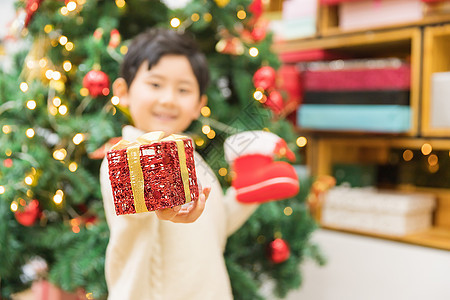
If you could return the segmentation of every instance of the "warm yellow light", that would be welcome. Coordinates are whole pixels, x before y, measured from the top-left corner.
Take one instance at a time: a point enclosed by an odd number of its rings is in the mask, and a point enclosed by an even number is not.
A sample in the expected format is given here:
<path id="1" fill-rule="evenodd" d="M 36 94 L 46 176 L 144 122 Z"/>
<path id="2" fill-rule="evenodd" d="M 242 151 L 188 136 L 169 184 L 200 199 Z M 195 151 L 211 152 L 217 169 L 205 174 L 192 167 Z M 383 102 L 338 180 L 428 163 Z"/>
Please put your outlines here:
<path id="1" fill-rule="evenodd" d="M 307 138 L 303 136 L 299 137 L 298 137 L 296 141 L 297 146 L 301 148 L 305 146 L 306 146 L 307 142 Z"/>
<path id="2" fill-rule="evenodd" d="M 290 216 L 293 212 L 293 209 L 292 208 L 288 206 L 289 207 L 285 207 L 283 211 L 286 216 Z"/>
<path id="3" fill-rule="evenodd" d="M 26 193 L 26 194 L 29 198 L 33 197 L 33 193 L 29 188 Z"/>
<path id="4" fill-rule="evenodd" d="M 65 115 L 68 111 L 68 109 L 66 105 L 62 105 L 58 108 L 58 111 L 61 115 Z"/>
<path id="5" fill-rule="evenodd" d="M 438 164 L 438 159 L 437 155 L 433 154 L 431 154 L 428 158 L 428 162 L 430 166 L 434 166 Z"/>
<path id="6" fill-rule="evenodd" d="M 77 6 L 76 2 L 72 1 L 71 1 L 66 4 L 68 12 L 69 10 L 70 12 L 75 10 Z"/>
<path id="7" fill-rule="evenodd" d="M 429 165 L 428 168 L 429 172 L 432 173 L 436 173 L 439 169 L 439 164 L 434 164 L 436 165 Z"/>
<path id="8" fill-rule="evenodd" d="M 54 203 L 57 204 L 61 204 L 63 200 L 63 197 L 61 195 L 55 194 L 53 198 Z"/>
<path id="9" fill-rule="evenodd" d="M 27 67 L 30 69 L 34 68 L 35 66 L 35 61 L 31 60 L 28 60 L 26 63 Z"/>
<path id="10" fill-rule="evenodd" d="M 11 127 L 8 125 L 4 125 L 2 128 L 3 133 L 6 134 L 10 133 L 11 131 Z"/>
<path id="11" fill-rule="evenodd" d="M 191 20 L 194 22 L 198 21 L 200 18 L 199 14 L 197 13 L 195 13 L 191 15 Z"/>
<path id="12" fill-rule="evenodd" d="M 237 13 L 237 17 L 242 20 L 246 18 L 246 12 L 243 10 L 239 10 Z"/>
<path id="13" fill-rule="evenodd" d="M 76 162 L 73 162 L 69 164 L 69 167 L 68 167 L 71 172 L 75 172 L 77 170 L 78 166 Z"/>
<path id="14" fill-rule="evenodd" d="M 89 90 L 86 88 L 81 88 L 80 91 L 80 95 L 84 97 L 88 96 L 89 94 Z"/>
<path id="15" fill-rule="evenodd" d="M 66 45 L 67 41 L 68 43 L 68 38 L 65 36 L 61 36 L 59 39 L 59 43 L 62 45 Z"/>
<path id="16" fill-rule="evenodd" d="M 73 50 L 74 46 L 75 45 L 71 42 L 69 42 L 65 45 L 65 49 L 68 51 L 69 51 Z"/>
<path id="17" fill-rule="evenodd" d="M 229 171 L 225 168 L 220 168 L 218 172 L 220 176 L 226 176 L 228 172 Z"/>
<path id="18" fill-rule="evenodd" d="M 207 135 L 207 136 L 209 139 L 213 139 L 216 135 L 215 131 L 211 129 Z"/>
<path id="19" fill-rule="evenodd" d="M 264 95 L 261 91 L 258 90 L 254 92 L 253 96 L 255 100 L 260 101 L 262 100 Z"/>
<path id="20" fill-rule="evenodd" d="M 46 78 L 50 80 L 51 79 L 52 79 L 53 74 L 53 70 L 50 70 L 50 69 L 46 71 L 45 74 Z"/>
<path id="21" fill-rule="evenodd" d="M 68 14 L 68 10 L 66 6 L 64 6 L 60 9 L 60 13 L 64 16 L 66 16 Z"/>
<path id="22" fill-rule="evenodd" d="M 67 151 L 63 148 L 59 149 L 58 149 L 53 152 L 53 155 L 54 159 L 59 160 L 64 160 L 64 159 L 66 156 L 67 155 Z"/>
<path id="23" fill-rule="evenodd" d="M 29 87 L 27 83 L 25 82 L 21 82 L 20 85 L 20 90 L 25 93 L 26 92 L 28 91 Z"/>
<path id="24" fill-rule="evenodd" d="M 170 21 L 170 25 L 174 28 L 175 28 L 179 27 L 181 23 L 180 19 L 176 18 L 172 18 Z"/>
<path id="25" fill-rule="evenodd" d="M 18 209 L 18 203 L 15 201 L 13 201 L 10 206 L 11 211 L 16 212 Z"/>
<path id="26" fill-rule="evenodd" d="M 48 34 L 49 33 L 53 30 L 53 26 L 50 24 L 48 24 L 44 26 L 44 32 Z"/>
<path id="27" fill-rule="evenodd" d="M 210 13 L 206 13 L 203 15 L 203 19 L 207 22 L 210 22 L 212 19 L 212 15 Z"/>
<path id="28" fill-rule="evenodd" d="M 72 64 L 71 62 L 66 60 L 66 61 L 63 62 L 63 69 L 67 72 L 69 72 L 72 68 Z"/>
<path id="29" fill-rule="evenodd" d="M 94 299 L 93 293 L 86 293 L 86 298 L 89 300 Z"/>
<path id="30" fill-rule="evenodd" d="M 203 125 L 202 127 L 202 131 L 204 134 L 208 134 L 211 130 L 210 126 L 208 125 Z"/>
<path id="31" fill-rule="evenodd" d="M 406 161 L 410 161 L 412 160 L 414 155 L 412 151 L 410 150 L 406 150 L 402 153 L 404 154 L 402 155 L 404 160 Z"/>
<path id="32" fill-rule="evenodd" d="M 124 55 L 127 53 L 128 49 L 128 47 L 124 45 L 120 47 L 120 53 Z"/>
<path id="33" fill-rule="evenodd" d="M 35 133 L 34 129 L 32 128 L 28 128 L 26 131 L 26 135 L 29 139 L 30 138 L 34 137 Z"/>
<path id="34" fill-rule="evenodd" d="M 111 99 L 111 103 L 114 105 L 118 105 L 120 102 L 120 98 L 116 96 L 113 96 Z"/>
<path id="35" fill-rule="evenodd" d="M 73 142 L 75 145 L 79 145 L 80 143 L 84 141 L 84 135 L 80 133 L 77 133 L 73 138 Z"/>
<path id="36" fill-rule="evenodd" d="M 117 6 L 117 7 L 122 8 L 126 5 L 126 4 L 125 0 L 116 0 L 115 2 Z"/>
<path id="37" fill-rule="evenodd" d="M 54 97 L 52 101 L 53 105 L 56 105 L 54 106 L 59 107 L 61 104 L 61 100 L 60 98 L 56 96 L 57 97 Z"/>
<path id="38" fill-rule="evenodd" d="M 33 178 L 31 176 L 27 176 L 26 178 L 25 176 L 24 182 L 28 185 L 32 185 L 33 181 Z"/>
<path id="39" fill-rule="evenodd" d="M 7 149 L 5 152 L 6 156 L 8 156 L 8 157 L 12 155 L 12 150 L 11 149 Z"/>
<path id="40" fill-rule="evenodd" d="M 249 52 L 250 56 L 254 57 L 258 56 L 259 52 L 259 50 L 255 47 L 251 47 L 249 50 Z"/>
<path id="41" fill-rule="evenodd" d="M 61 73 L 58 71 L 53 71 L 52 73 L 52 77 L 50 77 L 54 80 L 58 80 L 61 79 Z"/>
<path id="42" fill-rule="evenodd" d="M 49 106 L 48 109 L 50 114 L 54 116 L 58 113 L 58 109 L 54 106 Z"/>
<path id="43" fill-rule="evenodd" d="M 424 143 L 426 144 L 423 144 L 421 148 L 421 152 L 425 155 L 429 155 L 432 151 L 432 146 L 428 143 Z"/>
<path id="44" fill-rule="evenodd" d="M 1 185 L 0 186 L 0 194 L 4 194 L 5 192 L 5 187 Z"/>
<path id="45" fill-rule="evenodd" d="M 198 138 L 196 139 L 195 140 L 195 144 L 199 147 L 203 146 L 205 142 L 202 138 Z"/>
<path id="46" fill-rule="evenodd" d="M 28 109 L 33 110 L 36 108 L 36 101 L 34 100 L 31 100 L 27 101 L 26 105 Z"/>
<path id="47" fill-rule="evenodd" d="M 205 117 L 209 117 L 211 113 L 211 111 L 209 107 L 207 106 L 203 106 L 201 109 L 201 114 Z"/>

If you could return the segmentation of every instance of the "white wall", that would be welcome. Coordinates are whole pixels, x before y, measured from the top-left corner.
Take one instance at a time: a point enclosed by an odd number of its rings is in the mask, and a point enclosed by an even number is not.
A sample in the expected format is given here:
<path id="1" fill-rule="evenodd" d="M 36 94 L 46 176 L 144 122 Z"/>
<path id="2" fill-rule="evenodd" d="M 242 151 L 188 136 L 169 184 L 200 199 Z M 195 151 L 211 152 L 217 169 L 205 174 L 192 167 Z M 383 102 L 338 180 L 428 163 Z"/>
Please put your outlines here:
<path id="1" fill-rule="evenodd" d="M 445 251 L 407 244 L 326 230 L 321 229 L 314 233 L 313 240 L 320 244 L 323 251 L 328 256 L 328 262 L 326 266 L 320 267 L 310 261 L 302 266 L 304 278 L 303 287 L 298 291 L 292 292 L 287 299 L 326 300 L 435 300 L 450 300 L 450 251 Z"/>

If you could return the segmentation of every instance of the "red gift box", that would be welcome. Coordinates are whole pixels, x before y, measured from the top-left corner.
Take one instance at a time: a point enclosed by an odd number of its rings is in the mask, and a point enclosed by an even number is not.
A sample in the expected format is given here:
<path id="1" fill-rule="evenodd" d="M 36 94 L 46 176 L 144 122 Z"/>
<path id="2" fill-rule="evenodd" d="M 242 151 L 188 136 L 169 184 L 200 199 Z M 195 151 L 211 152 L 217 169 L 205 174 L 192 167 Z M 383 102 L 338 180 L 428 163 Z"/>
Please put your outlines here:
<path id="1" fill-rule="evenodd" d="M 151 132 L 140 137 L 133 143 L 123 140 L 113 146 L 107 154 L 109 169 L 109 176 L 111 183 L 116 212 L 117 215 L 137 213 L 162 209 L 185 204 L 198 199 L 199 193 L 195 168 L 193 142 L 191 138 L 180 135 L 173 135 L 163 138 L 164 132 Z"/>

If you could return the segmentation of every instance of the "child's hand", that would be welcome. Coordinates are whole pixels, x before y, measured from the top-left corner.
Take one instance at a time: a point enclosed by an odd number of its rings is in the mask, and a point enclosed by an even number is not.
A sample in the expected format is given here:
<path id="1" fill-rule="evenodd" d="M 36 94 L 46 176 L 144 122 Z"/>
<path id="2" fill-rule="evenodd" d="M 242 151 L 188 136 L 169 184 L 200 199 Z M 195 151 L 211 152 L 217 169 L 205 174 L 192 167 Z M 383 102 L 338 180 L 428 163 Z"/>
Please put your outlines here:
<path id="1" fill-rule="evenodd" d="M 158 218 L 162 220 L 167 220 L 171 221 L 175 223 L 191 223 L 197 220 L 200 216 L 204 210 L 206 201 L 210 193 L 211 189 L 210 187 L 205 187 L 202 191 L 197 201 L 192 201 L 186 205 L 173 207 L 155 211 Z"/>

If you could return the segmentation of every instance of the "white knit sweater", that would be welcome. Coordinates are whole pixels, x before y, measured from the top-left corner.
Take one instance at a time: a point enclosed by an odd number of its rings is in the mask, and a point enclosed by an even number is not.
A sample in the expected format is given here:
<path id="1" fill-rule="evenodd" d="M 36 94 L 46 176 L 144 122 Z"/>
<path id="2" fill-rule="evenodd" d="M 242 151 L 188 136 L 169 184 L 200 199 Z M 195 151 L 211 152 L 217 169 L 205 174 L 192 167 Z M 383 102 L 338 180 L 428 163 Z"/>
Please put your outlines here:
<path id="1" fill-rule="evenodd" d="M 195 158 L 198 181 L 203 186 L 211 186 L 212 190 L 206 204 L 205 210 L 198 220 L 190 224 L 181 224 L 159 220 L 153 212 L 116 216 L 114 209 L 111 187 L 109 179 L 107 161 L 103 161 L 100 173 L 102 193 L 106 215 L 110 230 L 110 238 L 106 254 L 106 276 L 109 292 L 109 299 L 151 300 L 156 299 L 170 300 L 183 299 L 195 300 L 212 299 L 232 299 L 231 288 L 223 256 L 227 237 L 241 226 L 256 209 L 257 205 L 244 205 L 237 202 L 231 187 L 224 196 L 221 187 L 213 172 L 197 152 Z M 122 133 L 125 140 L 133 141 L 144 133 L 131 126 L 125 126 Z"/>

